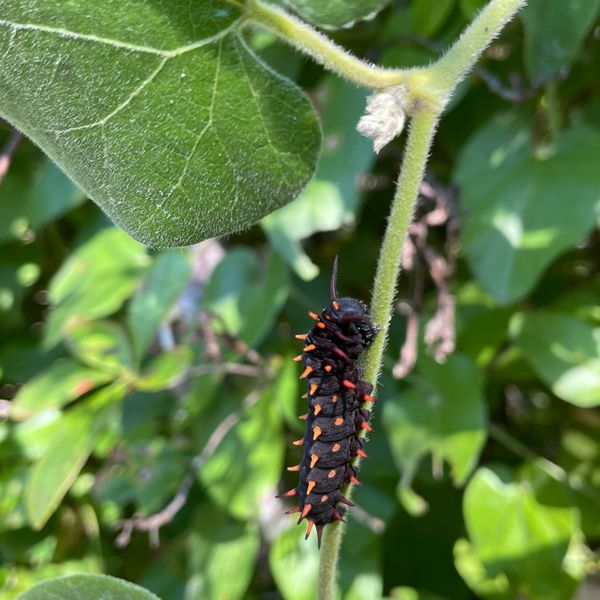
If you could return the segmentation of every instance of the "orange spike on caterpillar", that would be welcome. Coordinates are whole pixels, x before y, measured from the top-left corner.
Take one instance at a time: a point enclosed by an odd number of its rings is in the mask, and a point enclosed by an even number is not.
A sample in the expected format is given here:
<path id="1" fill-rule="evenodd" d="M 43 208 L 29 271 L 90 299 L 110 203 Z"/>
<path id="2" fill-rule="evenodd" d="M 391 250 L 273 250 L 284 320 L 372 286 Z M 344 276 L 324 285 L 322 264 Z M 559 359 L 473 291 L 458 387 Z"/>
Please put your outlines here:
<path id="1" fill-rule="evenodd" d="M 313 367 L 309 366 L 308 365 L 300 376 L 300 379 L 303 379 L 307 377 L 314 371 Z"/>

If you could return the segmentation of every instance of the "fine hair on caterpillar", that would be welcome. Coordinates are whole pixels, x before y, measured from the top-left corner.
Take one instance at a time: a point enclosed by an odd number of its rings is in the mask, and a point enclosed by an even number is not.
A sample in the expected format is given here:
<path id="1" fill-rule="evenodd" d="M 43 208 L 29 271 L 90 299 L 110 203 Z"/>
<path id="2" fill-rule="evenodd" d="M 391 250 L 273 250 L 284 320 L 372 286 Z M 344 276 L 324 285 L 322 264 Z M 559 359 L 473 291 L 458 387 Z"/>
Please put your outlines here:
<path id="1" fill-rule="evenodd" d="M 303 362 L 304 369 L 300 377 L 306 380 L 308 412 L 299 418 L 307 420 L 305 436 L 292 444 L 303 447 L 303 457 L 299 464 L 287 469 L 299 472 L 299 484 L 282 496 L 297 497 L 299 506 L 287 512 L 300 514 L 298 523 L 305 519 L 308 523 L 306 539 L 315 527 L 320 548 L 323 528 L 328 524 L 343 519 L 346 510 L 345 505 L 353 506 L 342 494 L 342 488 L 350 483 L 359 483 L 356 477 L 357 467 L 353 464 L 356 456 L 367 457 L 363 449 L 365 441 L 360 432 L 372 430 L 369 424 L 370 412 L 363 404 L 375 402 L 371 395 L 373 386 L 362 379 L 363 374 L 357 363 L 359 356 L 372 342 L 378 330 L 369 316 L 367 307 L 359 300 L 349 297 L 339 297 L 337 291 L 337 261 L 337 256 L 333 265 L 330 289 L 331 298 L 329 303 L 319 314 L 308 312 L 314 323 L 308 333 L 295 335 L 305 343 L 302 353 L 295 360 Z"/>

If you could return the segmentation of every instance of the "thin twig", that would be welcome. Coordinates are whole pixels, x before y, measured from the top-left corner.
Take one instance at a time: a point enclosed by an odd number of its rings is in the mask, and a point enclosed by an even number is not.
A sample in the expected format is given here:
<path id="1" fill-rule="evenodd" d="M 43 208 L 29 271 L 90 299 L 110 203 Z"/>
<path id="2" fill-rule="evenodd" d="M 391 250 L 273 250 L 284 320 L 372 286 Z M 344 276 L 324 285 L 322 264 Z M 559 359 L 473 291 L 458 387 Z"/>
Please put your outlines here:
<path id="1" fill-rule="evenodd" d="M 201 452 L 192 459 L 189 472 L 182 481 L 178 490 L 173 498 L 162 510 L 148 517 L 137 516 L 119 521 L 116 525 L 120 532 L 115 541 L 116 547 L 124 547 L 129 544 L 134 531 L 140 531 L 149 533 L 151 547 L 156 548 L 160 546 L 160 529 L 171 522 L 186 504 L 193 485 L 196 480 L 198 472 L 215 452 L 226 436 L 241 419 L 245 411 L 257 402 L 263 391 L 262 386 L 255 389 L 246 396 L 239 410 L 232 412 L 218 425 L 210 436 Z"/>

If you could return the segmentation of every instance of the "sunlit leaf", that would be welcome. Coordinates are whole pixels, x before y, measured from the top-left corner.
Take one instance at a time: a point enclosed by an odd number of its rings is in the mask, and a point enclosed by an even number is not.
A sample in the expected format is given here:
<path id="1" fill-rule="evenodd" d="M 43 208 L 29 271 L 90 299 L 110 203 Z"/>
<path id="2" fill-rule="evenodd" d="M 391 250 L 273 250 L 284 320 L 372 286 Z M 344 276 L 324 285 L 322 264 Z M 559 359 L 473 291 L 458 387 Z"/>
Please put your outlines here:
<path id="1" fill-rule="evenodd" d="M 95 369 L 86 367 L 71 360 L 61 359 L 35 377 L 28 381 L 19 391 L 12 404 L 11 409 L 14 415 L 22 414 L 26 416 L 51 408 L 59 408 L 106 382 L 110 381 L 111 377 L 110 373 L 99 371 Z"/>
<path id="2" fill-rule="evenodd" d="M 255 515 L 265 495 L 273 493 L 283 467 L 284 441 L 277 413 L 272 403 L 272 393 L 269 387 L 261 396 L 254 406 L 246 410 L 241 419 L 227 434 L 214 453 L 199 470 L 199 479 L 210 496 L 221 506 L 239 519 L 246 519 Z"/>
<path id="3" fill-rule="evenodd" d="M 518 592 L 536 600 L 568 600 L 578 583 L 565 569 L 564 562 L 571 543 L 578 530 L 578 517 L 576 508 L 561 500 L 561 484 L 533 468 L 523 471 L 521 480 L 515 478 L 505 479 L 485 467 L 480 469 L 471 480 L 465 493 L 463 510 L 471 545 L 462 544 L 461 553 L 462 559 L 456 565 L 462 571 L 470 568 L 470 576 L 465 573 L 468 583 L 479 582 L 483 589 L 474 589 L 478 592 L 491 591 L 495 586 L 497 591 L 512 591 L 511 598 Z M 546 502 L 546 497 L 554 498 L 551 503 Z M 477 578 L 477 569 L 483 569 Z"/>
<path id="4" fill-rule="evenodd" d="M 482 394 L 482 384 L 481 373 L 469 359 L 455 352 L 443 365 L 437 364 L 431 357 L 420 358 L 418 365 L 419 383 L 386 403 L 383 422 L 388 434 L 394 458 L 405 475 L 398 490 L 401 499 L 412 512 L 421 512 L 426 509 L 411 493 L 409 486 L 418 464 L 426 453 L 432 453 L 434 461 L 446 460 L 450 464 L 453 480 L 458 484 L 463 483 L 475 465 L 486 436 L 486 412 Z"/>
<path id="5" fill-rule="evenodd" d="M 319 552 L 313 539 L 311 544 L 304 540 L 305 528 L 296 525 L 290 516 L 290 526 L 278 535 L 271 547 L 269 557 L 269 564 L 278 588 L 286 600 L 314 600 L 319 564 Z"/>
<path id="6" fill-rule="evenodd" d="M 101 600 L 159 600 L 157 596 L 144 589 L 129 582 L 104 575 L 86 575 L 81 574 L 62 577 L 42 582 L 19 596 L 19 600 L 49 600 L 57 597 L 63 600 L 89 600 L 94 599 Z"/>
<path id="7" fill-rule="evenodd" d="M 530 291 L 551 261 L 571 246 L 580 241 L 593 229 L 600 214 L 598 191 L 600 187 L 600 171 L 595 157 L 600 153 L 600 133 L 590 128 L 580 127 L 567 130 L 560 134 L 553 148 L 533 151 L 529 124 L 505 118 L 488 123 L 476 132 L 463 149 L 454 178 L 461 188 L 461 201 L 464 208 L 464 227 L 463 238 L 467 257 L 477 279 L 502 304 L 508 304 L 521 298 Z"/>
<path id="8" fill-rule="evenodd" d="M 67 327 L 67 344 L 73 355 L 83 363 L 102 372 L 117 374 L 125 372 L 133 367 L 133 359 L 131 345 L 124 330 L 118 324 L 108 321 L 77 322 Z"/>
<path id="9" fill-rule="evenodd" d="M 513 324 L 516 343 L 522 351 L 526 359 L 557 396 L 575 405 L 588 407 L 600 405 L 600 328 L 568 315 L 540 311 L 535 313 L 520 314 Z"/>
<path id="10" fill-rule="evenodd" d="M 303 251 L 300 242 L 318 232 L 335 230 L 345 225 L 353 224 L 360 205 L 359 183 L 362 175 L 368 171 L 375 158 L 370 141 L 356 131 L 356 124 L 364 112 L 367 93 L 338 78 L 330 77 L 323 84 L 320 95 L 323 106 L 323 122 L 324 146 L 315 178 L 301 195 L 293 202 L 263 219 L 262 224 L 273 246 L 300 277 L 306 280 L 313 279 L 319 271 Z"/>
<path id="11" fill-rule="evenodd" d="M 193 354 L 190 348 L 185 346 L 180 346 L 164 352 L 153 358 L 141 374 L 136 380 L 135 385 L 139 390 L 148 392 L 157 391 L 171 387 L 180 382 L 186 371 L 189 367 L 193 358 Z"/>
<path id="12" fill-rule="evenodd" d="M 143 1 L 134 5 L 117 1 L 65 3 L 60 0 L 44 1 L 43 10 L 26 0 L 3 0 L 0 4 L 0 114 L 27 134 L 119 224 L 138 240 L 155 247 L 183 245 L 245 229 L 265 215 L 295 198 L 313 174 L 320 143 L 319 129 L 312 105 L 296 86 L 263 66 L 249 49 L 238 30 L 243 20 L 241 5 L 226 0 L 198 1 L 176 0 L 166 3 Z"/>
<path id="13" fill-rule="evenodd" d="M 255 253 L 246 248 L 237 247 L 230 250 L 214 271 L 205 291 L 204 306 L 211 313 L 220 317 L 221 322 L 215 320 L 215 325 L 219 330 L 224 326 L 227 333 L 238 337 L 251 346 L 259 343 L 272 324 L 287 297 L 288 287 L 288 274 L 284 262 L 274 253 L 270 254 L 265 265 L 261 265 Z"/>
<path id="14" fill-rule="evenodd" d="M 372 17 L 387 4 L 388 0 L 328 0 L 325 2 L 322 0 L 285 0 L 289 6 L 295 10 L 305 19 L 319 26 L 332 29 L 351 26 L 354 22 L 358 20 Z"/>
<path id="15" fill-rule="evenodd" d="M 79 474 L 94 446 L 97 437 L 102 431 L 105 422 L 100 411 L 123 396 L 122 386 L 112 386 L 99 391 L 87 400 L 85 405 L 81 405 L 55 422 L 52 429 L 52 440 L 44 454 L 32 467 L 25 489 L 25 502 L 30 523 L 34 529 L 41 529 L 59 505 L 61 501 Z"/>
<path id="16" fill-rule="evenodd" d="M 117 228 L 110 227 L 99 232 L 72 253 L 52 280 L 49 291 L 53 310 L 47 322 L 46 339 L 49 346 L 58 342 L 66 327 L 80 318 L 93 319 L 109 315 L 119 309 L 135 288 L 150 260 L 143 246 L 133 240 Z"/>
<path id="17" fill-rule="evenodd" d="M 244 598 L 251 579 L 260 543 L 259 530 L 252 524 L 244 524 L 235 521 L 206 504 L 199 507 L 197 524 L 187 541 L 189 567 L 192 574 L 186 585 L 186 598 L 209 598 L 235 600 Z"/>

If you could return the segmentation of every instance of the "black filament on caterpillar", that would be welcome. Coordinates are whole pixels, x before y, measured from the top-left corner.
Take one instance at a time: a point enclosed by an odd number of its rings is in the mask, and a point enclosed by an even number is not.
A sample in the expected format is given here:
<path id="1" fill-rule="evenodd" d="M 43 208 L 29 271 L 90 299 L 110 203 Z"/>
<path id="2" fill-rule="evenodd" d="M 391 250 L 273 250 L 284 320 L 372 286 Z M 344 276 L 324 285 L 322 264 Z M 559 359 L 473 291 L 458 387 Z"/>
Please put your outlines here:
<path id="1" fill-rule="evenodd" d="M 375 402 L 370 395 L 374 387 L 362 379 L 362 372 L 357 363 L 359 356 L 372 342 L 378 330 L 361 301 L 348 297 L 339 298 L 336 289 L 337 257 L 332 270 L 330 303 L 319 314 L 308 312 L 315 322 L 308 334 L 299 334 L 294 337 L 306 342 L 302 354 L 294 359 L 302 362 L 305 368 L 300 378 L 307 381 L 308 413 L 300 417 L 306 420 L 306 435 L 292 444 L 303 447 L 304 453 L 301 463 L 287 470 L 299 472 L 299 485 L 282 496 L 297 497 L 300 505 L 287 513 L 300 513 L 299 524 L 304 518 L 308 520 L 307 539 L 315 525 L 319 548 L 324 525 L 343 519 L 346 505 L 353 506 L 342 494 L 341 489 L 349 483 L 360 484 L 356 478 L 356 468 L 352 463 L 355 456 L 367 457 L 363 449 L 365 439 L 357 435 L 363 430 L 372 431 L 369 423 L 370 411 L 361 407 L 364 402 Z"/>

